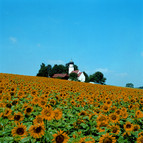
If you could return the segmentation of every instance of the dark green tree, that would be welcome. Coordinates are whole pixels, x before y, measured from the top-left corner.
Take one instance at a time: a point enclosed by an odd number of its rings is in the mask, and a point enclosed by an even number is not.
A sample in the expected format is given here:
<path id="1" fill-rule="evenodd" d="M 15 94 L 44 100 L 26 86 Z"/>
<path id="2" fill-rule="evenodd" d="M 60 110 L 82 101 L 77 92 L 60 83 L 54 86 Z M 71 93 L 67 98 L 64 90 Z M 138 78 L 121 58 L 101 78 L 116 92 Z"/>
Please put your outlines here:
<path id="1" fill-rule="evenodd" d="M 87 73 L 85 72 L 83 72 L 85 76 L 85 82 L 89 82 L 89 77 Z"/>
<path id="2" fill-rule="evenodd" d="M 66 73 L 66 67 L 63 65 L 59 65 L 55 64 L 51 70 L 50 74 L 49 74 L 51 78 L 54 74 L 60 73 L 58 74 L 62 73 Z"/>
<path id="3" fill-rule="evenodd" d="M 77 73 L 70 73 L 69 78 L 70 80 L 77 81 L 77 77 L 78 77 Z"/>
<path id="4" fill-rule="evenodd" d="M 50 77 L 51 69 L 52 71 L 52 66 L 50 64 L 48 65 L 47 66 L 48 77 Z"/>
<path id="5" fill-rule="evenodd" d="M 50 69 L 50 64 L 49 66 L 45 66 L 44 62 L 43 64 L 42 62 L 39 72 L 38 71 L 37 76 L 48 77 L 49 72 L 48 69 L 49 67 Z"/>
<path id="6" fill-rule="evenodd" d="M 133 83 L 128 83 L 127 82 L 126 87 L 134 88 L 134 87 Z"/>
<path id="7" fill-rule="evenodd" d="M 105 84 L 106 79 L 103 74 L 102 72 L 98 71 L 96 72 L 92 75 L 89 76 L 89 81 L 101 84 Z"/>

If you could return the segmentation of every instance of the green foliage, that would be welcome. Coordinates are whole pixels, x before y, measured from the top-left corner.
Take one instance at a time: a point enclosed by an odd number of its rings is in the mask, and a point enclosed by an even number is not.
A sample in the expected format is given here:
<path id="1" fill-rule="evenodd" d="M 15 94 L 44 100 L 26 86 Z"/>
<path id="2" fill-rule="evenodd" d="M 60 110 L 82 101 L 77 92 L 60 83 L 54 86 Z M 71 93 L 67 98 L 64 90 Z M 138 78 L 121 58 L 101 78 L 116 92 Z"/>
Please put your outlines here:
<path id="1" fill-rule="evenodd" d="M 55 74 L 67 73 L 68 75 L 68 64 L 65 65 L 65 66 L 61 64 L 59 65 L 56 64 L 52 67 L 51 65 L 47 65 L 47 66 L 43 63 L 42 62 L 39 72 L 38 71 L 37 76 L 47 77 L 51 77 Z M 78 70 L 78 66 L 76 65 L 74 65 L 74 70 Z"/>
<path id="2" fill-rule="evenodd" d="M 59 65 L 55 64 L 51 70 L 50 73 L 50 77 L 51 77 L 55 74 L 60 73 L 58 74 L 65 73 L 66 73 L 66 67 L 63 65 Z"/>
<path id="3" fill-rule="evenodd" d="M 103 74 L 104 73 L 102 73 L 98 71 L 99 72 L 96 72 L 92 75 L 89 76 L 89 81 L 101 84 L 105 84 L 106 79 Z"/>
<path id="4" fill-rule="evenodd" d="M 70 80 L 77 81 L 77 77 L 79 76 L 75 73 L 70 73 L 69 78 Z"/>
<path id="5" fill-rule="evenodd" d="M 126 87 L 134 88 L 134 87 L 133 83 L 128 83 L 127 82 Z"/>
<path id="6" fill-rule="evenodd" d="M 89 77 L 87 73 L 85 72 L 83 72 L 85 76 L 85 82 L 89 82 Z"/>
<path id="7" fill-rule="evenodd" d="M 37 76 L 48 77 L 49 77 L 50 71 L 51 73 L 52 66 L 50 65 L 45 66 L 45 64 L 43 62 L 38 73 L 37 72 Z"/>

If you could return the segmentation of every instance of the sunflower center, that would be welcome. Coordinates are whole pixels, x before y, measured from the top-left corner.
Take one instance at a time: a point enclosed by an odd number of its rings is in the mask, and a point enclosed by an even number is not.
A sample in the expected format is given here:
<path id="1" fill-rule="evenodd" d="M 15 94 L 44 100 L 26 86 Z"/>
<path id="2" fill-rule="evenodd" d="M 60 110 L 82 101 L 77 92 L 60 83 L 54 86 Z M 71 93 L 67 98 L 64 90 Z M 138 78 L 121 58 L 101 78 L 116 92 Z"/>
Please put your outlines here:
<path id="1" fill-rule="evenodd" d="M 18 102 L 16 101 L 14 101 L 13 100 L 12 105 L 14 105 Z"/>
<path id="2" fill-rule="evenodd" d="M 114 133 L 118 132 L 117 131 L 117 128 L 115 126 L 112 131 Z"/>
<path id="3" fill-rule="evenodd" d="M 107 137 L 103 140 L 103 143 L 112 143 L 112 139 Z"/>
<path id="4" fill-rule="evenodd" d="M 126 127 L 127 128 L 131 128 L 131 124 L 127 124 Z"/>
<path id="5" fill-rule="evenodd" d="M 14 92 L 10 92 L 10 95 L 13 96 L 14 96 Z"/>
<path id="6" fill-rule="evenodd" d="M 112 118 L 112 120 L 116 120 L 116 115 L 113 115 Z"/>
<path id="7" fill-rule="evenodd" d="M 37 127 L 35 130 L 36 133 L 40 133 L 42 129 L 41 127 Z"/>
<path id="8" fill-rule="evenodd" d="M 47 112 L 47 116 L 50 116 L 52 114 L 49 112 Z"/>
<path id="9" fill-rule="evenodd" d="M 110 101 L 108 101 L 107 104 L 110 104 Z"/>
<path id="10" fill-rule="evenodd" d="M 38 117 L 37 120 L 38 123 L 41 123 L 43 121 L 42 118 Z"/>
<path id="11" fill-rule="evenodd" d="M 56 143 L 63 143 L 64 139 L 64 136 L 62 135 L 58 135 L 56 138 Z"/>
<path id="12" fill-rule="evenodd" d="M 31 112 L 31 108 L 27 108 L 26 111 L 27 112 Z"/>
<path id="13" fill-rule="evenodd" d="M 6 106 L 6 107 L 11 108 L 11 104 L 9 102 Z"/>
<path id="14" fill-rule="evenodd" d="M 55 117 L 58 117 L 60 115 L 57 113 L 55 113 Z"/>
<path id="15" fill-rule="evenodd" d="M 19 120 L 20 119 L 20 115 L 15 115 L 14 118 L 15 120 Z"/>
<path id="16" fill-rule="evenodd" d="M 106 106 L 104 106 L 104 109 L 107 110 L 109 108 Z"/>
<path id="17" fill-rule="evenodd" d="M 134 126 L 134 130 L 133 128 L 134 131 L 138 131 L 138 126 Z"/>
<path id="18" fill-rule="evenodd" d="M 16 131 L 17 134 L 19 135 L 23 135 L 24 133 L 24 129 L 22 128 L 18 128 Z"/>
<path id="19" fill-rule="evenodd" d="M 41 105 L 45 105 L 47 103 L 45 101 L 41 101 Z"/>

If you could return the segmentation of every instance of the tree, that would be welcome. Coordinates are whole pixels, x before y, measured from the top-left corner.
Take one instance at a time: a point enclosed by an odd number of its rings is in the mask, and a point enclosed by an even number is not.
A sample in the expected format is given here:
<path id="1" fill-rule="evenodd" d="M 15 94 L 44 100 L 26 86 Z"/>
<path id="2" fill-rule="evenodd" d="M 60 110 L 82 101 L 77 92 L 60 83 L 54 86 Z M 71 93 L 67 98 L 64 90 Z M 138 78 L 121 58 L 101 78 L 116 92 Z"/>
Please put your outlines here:
<path id="1" fill-rule="evenodd" d="M 89 82 L 89 77 L 87 73 L 85 72 L 83 72 L 85 76 L 85 82 Z"/>
<path id="2" fill-rule="evenodd" d="M 101 84 L 105 84 L 106 79 L 103 74 L 104 73 L 102 73 L 99 71 L 96 72 L 92 75 L 89 76 L 89 81 Z"/>
<path id="3" fill-rule="evenodd" d="M 48 77 L 50 77 L 50 73 L 52 69 L 52 66 L 51 65 L 47 65 L 47 67 Z"/>
<path id="4" fill-rule="evenodd" d="M 133 88 L 134 88 L 134 87 L 133 83 L 128 83 L 127 82 L 126 87 Z"/>
<path id="5" fill-rule="evenodd" d="M 70 80 L 77 81 L 77 77 L 78 77 L 77 73 L 70 73 L 69 78 Z"/>
<path id="6" fill-rule="evenodd" d="M 55 64 L 53 68 L 51 70 L 50 74 L 49 74 L 51 78 L 54 74 L 60 73 L 58 74 L 65 73 L 66 73 L 66 67 L 63 65 L 59 65 Z"/>
<path id="7" fill-rule="evenodd" d="M 39 71 L 37 74 L 37 76 L 48 77 L 51 69 L 51 65 L 46 66 L 44 65 L 46 64 L 42 63 Z"/>

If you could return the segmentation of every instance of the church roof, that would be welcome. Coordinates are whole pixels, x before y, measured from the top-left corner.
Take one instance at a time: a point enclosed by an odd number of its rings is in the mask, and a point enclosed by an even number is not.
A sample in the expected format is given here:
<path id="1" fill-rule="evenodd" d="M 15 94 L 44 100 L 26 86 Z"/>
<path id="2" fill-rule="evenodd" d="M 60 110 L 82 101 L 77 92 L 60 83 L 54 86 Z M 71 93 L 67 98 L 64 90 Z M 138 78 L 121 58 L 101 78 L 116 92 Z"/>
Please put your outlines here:
<path id="1" fill-rule="evenodd" d="M 59 77 L 63 78 L 68 76 L 68 74 L 55 74 L 51 77 L 55 78 Z"/>

